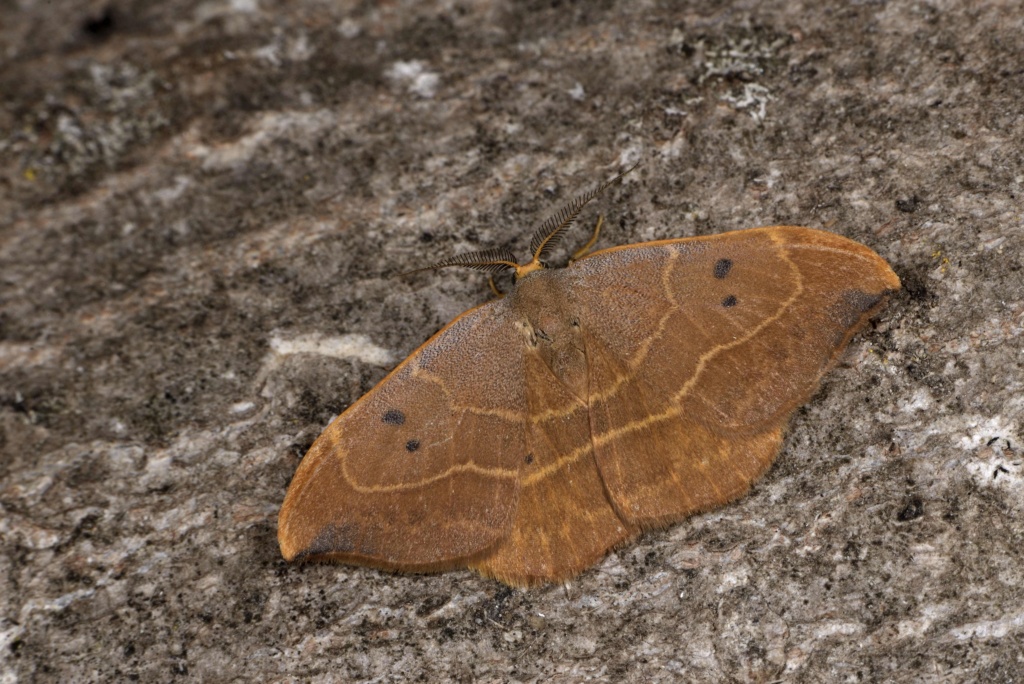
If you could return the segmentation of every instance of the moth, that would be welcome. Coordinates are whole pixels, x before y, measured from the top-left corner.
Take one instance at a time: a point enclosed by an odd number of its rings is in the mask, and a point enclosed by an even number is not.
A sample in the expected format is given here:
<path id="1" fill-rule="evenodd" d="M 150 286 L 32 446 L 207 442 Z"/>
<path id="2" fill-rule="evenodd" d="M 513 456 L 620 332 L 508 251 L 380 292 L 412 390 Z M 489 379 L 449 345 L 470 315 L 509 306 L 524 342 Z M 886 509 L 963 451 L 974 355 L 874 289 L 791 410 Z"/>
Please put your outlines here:
<path id="1" fill-rule="evenodd" d="M 584 207 L 617 178 L 577 198 L 538 228 L 531 242 L 532 259 L 522 266 L 508 250 L 496 249 L 450 257 L 434 267 L 462 265 L 494 273 L 512 270 L 516 283 L 506 295 L 465 312 L 424 343 L 369 392 L 336 418 L 315 441 L 294 475 L 279 516 L 279 544 L 285 560 L 330 560 L 406 572 L 425 572 L 467 567 L 516 587 L 570 579 L 646 530 L 662 527 L 741 497 L 777 457 L 790 414 L 810 397 L 854 335 L 900 286 L 899 278 L 881 257 L 864 245 L 819 229 L 778 226 L 628 245 L 587 253 L 599 231 L 565 268 L 546 268 L 545 260 Z"/>

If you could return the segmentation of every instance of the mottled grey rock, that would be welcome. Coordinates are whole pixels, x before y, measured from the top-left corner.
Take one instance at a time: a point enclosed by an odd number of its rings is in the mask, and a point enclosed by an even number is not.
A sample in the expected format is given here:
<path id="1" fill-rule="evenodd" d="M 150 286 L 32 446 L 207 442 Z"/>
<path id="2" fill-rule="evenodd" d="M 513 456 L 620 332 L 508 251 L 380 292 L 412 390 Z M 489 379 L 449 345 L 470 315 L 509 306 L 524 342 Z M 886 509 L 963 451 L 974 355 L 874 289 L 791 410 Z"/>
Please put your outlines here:
<path id="1" fill-rule="evenodd" d="M 140 1 L 21 0 L 4 6 L 0 50 L 0 682 L 31 681 L 626 681 L 1012 681 L 1024 679 L 1024 457 L 1021 452 L 1024 211 L 1024 14 L 1015 3 L 611 3 Z M 637 159 L 643 165 L 596 204 L 609 217 L 602 246 L 781 223 L 824 227 L 866 243 L 891 262 L 906 286 L 793 422 L 782 456 L 746 499 L 625 546 L 570 584 L 518 592 L 467 572 L 405 577 L 352 567 L 286 565 L 276 549 L 276 512 L 303 451 L 327 423 L 447 320 L 489 297 L 483 278 L 468 271 L 391 277 L 461 250 L 503 245 L 524 252 L 532 229 L 560 204 Z"/>

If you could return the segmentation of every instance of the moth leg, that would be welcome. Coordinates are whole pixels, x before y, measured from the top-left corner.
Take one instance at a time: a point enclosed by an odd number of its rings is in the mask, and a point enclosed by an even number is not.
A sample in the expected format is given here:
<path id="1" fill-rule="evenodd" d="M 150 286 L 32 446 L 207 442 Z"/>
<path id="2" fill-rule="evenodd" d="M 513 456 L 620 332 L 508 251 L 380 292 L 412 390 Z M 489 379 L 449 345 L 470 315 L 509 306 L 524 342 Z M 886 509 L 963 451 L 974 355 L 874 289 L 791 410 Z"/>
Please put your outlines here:
<path id="1" fill-rule="evenodd" d="M 569 260 L 569 264 L 570 264 L 583 257 L 590 251 L 598 239 L 601 227 L 604 219 L 603 215 L 599 215 L 598 220 L 596 224 L 592 235 L 589 241 L 574 253 Z"/>
<path id="2" fill-rule="evenodd" d="M 493 276 L 488 276 L 488 284 L 491 290 L 495 296 L 499 299 L 503 298 L 506 295 L 498 289 L 495 283 Z"/>

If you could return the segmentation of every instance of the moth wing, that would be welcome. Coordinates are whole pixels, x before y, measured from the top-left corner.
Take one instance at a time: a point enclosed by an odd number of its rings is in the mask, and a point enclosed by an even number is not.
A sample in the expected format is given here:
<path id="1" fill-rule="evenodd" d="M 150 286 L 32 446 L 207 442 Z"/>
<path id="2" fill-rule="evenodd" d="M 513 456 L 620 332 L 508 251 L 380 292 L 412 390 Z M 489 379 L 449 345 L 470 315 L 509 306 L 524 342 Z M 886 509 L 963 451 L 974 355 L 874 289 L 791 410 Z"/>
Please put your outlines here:
<path id="1" fill-rule="evenodd" d="M 823 231 L 791 227 L 772 227 L 604 250 L 575 263 L 575 301 L 584 334 L 590 383 L 590 407 L 596 462 L 613 503 L 625 521 L 643 527 L 659 526 L 726 502 L 743 494 L 776 457 L 789 415 L 812 394 L 853 335 L 901 284 L 884 260 L 867 247 Z"/>
<path id="2" fill-rule="evenodd" d="M 519 498 L 519 467 L 527 453 L 524 426 L 525 403 L 521 354 L 503 352 L 512 333 L 506 305 L 499 300 L 466 312 L 432 337 L 376 386 L 332 422 L 311 447 L 296 472 L 279 515 L 278 539 L 284 558 L 328 559 L 407 571 L 439 570 L 463 564 L 507 535 Z"/>
<path id="3" fill-rule="evenodd" d="M 595 460 L 587 403 L 571 393 L 537 354 L 527 352 L 524 356 L 526 393 L 530 419 L 527 431 L 528 453 L 521 467 L 519 502 L 509 534 L 470 566 L 482 573 L 514 586 L 526 586 L 569 579 L 600 560 L 610 548 L 636 534 L 637 530 L 622 521 L 608 499 Z"/>

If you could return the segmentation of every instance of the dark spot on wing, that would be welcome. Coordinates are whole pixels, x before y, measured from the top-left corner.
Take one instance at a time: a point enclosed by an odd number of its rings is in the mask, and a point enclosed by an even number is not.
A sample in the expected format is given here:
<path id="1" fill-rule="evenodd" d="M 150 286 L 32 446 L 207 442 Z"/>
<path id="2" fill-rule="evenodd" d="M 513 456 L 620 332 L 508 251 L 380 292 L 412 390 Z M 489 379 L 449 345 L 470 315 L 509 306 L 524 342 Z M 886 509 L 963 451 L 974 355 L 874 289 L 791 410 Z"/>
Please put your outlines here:
<path id="1" fill-rule="evenodd" d="M 417 451 L 420 447 L 420 441 L 413 439 L 407 442 L 405 446 L 406 450 L 411 453 Z"/>
<path id="2" fill-rule="evenodd" d="M 738 301 L 735 295 L 728 295 L 722 302 L 722 306 L 728 308 L 734 307 L 738 302 Z"/>
<path id="3" fill-rule="evenodd" d="M 394 409 L 389 409 L 382 415 L 382 420 L 385 424 L 392 425 L 402 425 L 405 421 L 405 416 L 400 410 Z"/>
<path id="4" fill-rule="evenodd" d="M 733 264 L 731 260 L 723 258 L 717 261 L 714 267 L 714 277 L 718 279 L 724 279 L 729 273 Z"/>
<path id="5" fill-rule="evenodd" d="M 533 463 L 534 459 L 534 457 L 532 453 L 528 453 L 525 458 L 525 463 L 528 465 Z"/>

